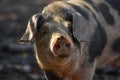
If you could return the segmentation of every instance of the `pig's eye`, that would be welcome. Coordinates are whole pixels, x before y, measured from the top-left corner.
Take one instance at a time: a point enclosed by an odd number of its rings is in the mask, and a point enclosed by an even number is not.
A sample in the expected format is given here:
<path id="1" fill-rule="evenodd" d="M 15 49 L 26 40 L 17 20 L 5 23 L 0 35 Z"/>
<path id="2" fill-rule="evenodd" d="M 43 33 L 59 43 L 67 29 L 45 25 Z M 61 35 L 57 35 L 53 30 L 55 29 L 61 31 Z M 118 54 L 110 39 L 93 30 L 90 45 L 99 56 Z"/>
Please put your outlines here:
<path id="1" fill-rule="evenodd" d="M 49 33 L 49 29 L 47 28 L 42 28 L 41 33 L 43 35 L 48 34 Z"/>
<path id="2" fill-rule="evenodd" d="M 48 32 L 46 30 L 41 30 L 43 31 L 40 33 L 45 34 Z"/>

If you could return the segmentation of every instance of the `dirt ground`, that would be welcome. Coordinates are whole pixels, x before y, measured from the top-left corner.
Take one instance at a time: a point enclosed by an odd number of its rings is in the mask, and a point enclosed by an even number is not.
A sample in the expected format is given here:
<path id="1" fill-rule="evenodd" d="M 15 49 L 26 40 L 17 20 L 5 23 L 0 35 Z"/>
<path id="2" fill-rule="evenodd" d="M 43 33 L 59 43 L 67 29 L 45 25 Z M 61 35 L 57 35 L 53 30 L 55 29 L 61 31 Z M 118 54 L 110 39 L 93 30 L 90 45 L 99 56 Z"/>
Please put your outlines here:
<path id="1" fill-rule="evenodd" d="M 41 12 L 44 6 L 51 2 L 52 0 L 14 0 L 0 0 L 0 80 L 45 80 L 42 70 L 38 67 L 34 54 L 33 48 L 32 44 L 24 45 L 19 44 L 19 40 L 26 28 L 27 22 L 32 15 L 36 13 Z M 115 68 L 110 65 L 106 66 L 108 67 L 101 68 L 96 70 L 96 73 L 94 77 L 94 80 L 120 80 L 120 68 Z"/>

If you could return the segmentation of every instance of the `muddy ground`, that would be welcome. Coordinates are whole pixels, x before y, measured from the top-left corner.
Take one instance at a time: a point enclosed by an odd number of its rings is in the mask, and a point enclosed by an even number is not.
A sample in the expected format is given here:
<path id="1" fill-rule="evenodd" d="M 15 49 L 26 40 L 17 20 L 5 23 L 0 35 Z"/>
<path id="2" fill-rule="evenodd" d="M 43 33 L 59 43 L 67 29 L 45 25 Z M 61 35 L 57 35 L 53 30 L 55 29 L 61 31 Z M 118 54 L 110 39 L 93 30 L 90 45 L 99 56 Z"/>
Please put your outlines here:
<path id="1" fill-rule="evenodd" d="M 51 2 L 53 0 L 0 0 L 0 80 L 45 80 L 44 76 L 41 69 L 38 66 L 35 58 L 32 44 L 24 45 L 18 44 L 19 40 L 26 28 L 27 22 L 32 15 L 38 12 L 40 13 L 44 6 Z M 96 70 L 96 74 L 95 75 L 94 80 L 120 80 L 120 68 L 115 68 L 110 65 L 109 66 Z"/>

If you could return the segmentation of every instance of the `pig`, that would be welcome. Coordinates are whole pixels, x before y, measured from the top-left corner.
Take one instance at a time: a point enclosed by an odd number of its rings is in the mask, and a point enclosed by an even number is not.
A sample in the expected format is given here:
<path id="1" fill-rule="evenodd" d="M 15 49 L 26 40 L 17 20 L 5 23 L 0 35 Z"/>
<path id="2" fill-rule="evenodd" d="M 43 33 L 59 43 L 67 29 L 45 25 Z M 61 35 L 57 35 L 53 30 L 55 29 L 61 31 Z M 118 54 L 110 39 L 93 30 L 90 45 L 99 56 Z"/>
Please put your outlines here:
<path id="1" fill-rule="evenodd" d="M 113 62 L 117 63 L 117 66 L 120 66 L 119 64 L 120 60 L 120 4 L 119 6 L 120 0 L 60 0 L 51 3 L 45 7 L 41 13 L 34 14 L 30 19 L 28 22 L 27 28 L 24 34 L 20 40 L 23 44 L 32 42 L 34 43 L 36 60 L 37 60 L 38 64 L 43 71 L 44 69 L 45 76 L 47 80 L 92 80 L 95 72 L 95 69 L 99 67 L 104 66 L 108 64 L 112 64 Z"/>

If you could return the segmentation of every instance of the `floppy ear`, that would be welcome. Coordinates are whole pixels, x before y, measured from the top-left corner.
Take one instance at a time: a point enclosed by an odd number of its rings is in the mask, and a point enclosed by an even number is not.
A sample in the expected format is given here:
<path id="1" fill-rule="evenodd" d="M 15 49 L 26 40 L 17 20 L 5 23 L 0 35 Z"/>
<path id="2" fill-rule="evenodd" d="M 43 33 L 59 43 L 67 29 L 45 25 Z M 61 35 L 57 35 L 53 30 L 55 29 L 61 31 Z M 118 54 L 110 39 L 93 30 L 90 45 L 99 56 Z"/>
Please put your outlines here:
<path id="1" fill-rule="evenodd" d="M 92 34 L 93 34 L 95 26 L 96 26 L 96 23 L 94 19 L 92 18 L 94 17 L 90 17 L 91 20 L 86 20 L 80 13 L 76 12 L 74 13 L 72 13 L 72 17 L 73 21 L 72 22 L 73 36 L 80 42 L 89 42 Z M 91 13 L 90 16 L 92 16 Z"/>
<path id="2" fill-rule="evenodd" d="M 35 16 L 34 14 L 28 22 L 27 28 L 25 32 L 21 38 L 20 41 L 21 43 L 30 42 L 34 39 L 35 34 L 38 27 L 41 27 L 37 25 L 43 20 L 43 18 L 42 14 L 35 14 Z"/>

